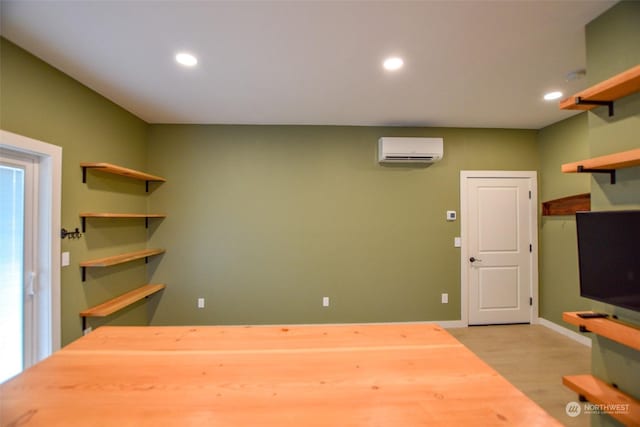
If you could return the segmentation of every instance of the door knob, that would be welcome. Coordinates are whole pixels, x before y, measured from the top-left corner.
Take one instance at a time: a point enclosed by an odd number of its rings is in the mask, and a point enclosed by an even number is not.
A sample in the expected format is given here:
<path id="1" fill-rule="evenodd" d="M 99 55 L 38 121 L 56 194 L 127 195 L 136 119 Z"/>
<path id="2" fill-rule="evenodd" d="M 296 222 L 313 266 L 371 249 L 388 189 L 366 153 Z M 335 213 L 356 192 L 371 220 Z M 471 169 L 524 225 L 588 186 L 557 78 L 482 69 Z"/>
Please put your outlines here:
<path id="1" fill-rule="evenodd" d="M 472 256 L 473 257 L 470 257 L 469 261 L 473 263 L 474 262 L 478 261 L 480 262 L 483 260 L 479 259 L 478 259 Z"/>

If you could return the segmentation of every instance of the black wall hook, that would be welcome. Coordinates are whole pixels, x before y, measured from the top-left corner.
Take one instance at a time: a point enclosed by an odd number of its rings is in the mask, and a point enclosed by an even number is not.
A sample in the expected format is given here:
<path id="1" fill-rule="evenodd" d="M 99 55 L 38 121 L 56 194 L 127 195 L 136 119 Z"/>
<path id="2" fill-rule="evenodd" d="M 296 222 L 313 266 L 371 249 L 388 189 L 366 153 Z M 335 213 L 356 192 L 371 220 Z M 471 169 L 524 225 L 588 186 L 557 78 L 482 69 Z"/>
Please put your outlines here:
<path id="1" fill-rule="evenodd" d="M 71 239 L 79 239 L 82 235 L 79 230 L 76 226 L 75 231 L 68 231 L 64 228 L 61 229 L 61 239 L 66 239 L 64 238 Z"/>

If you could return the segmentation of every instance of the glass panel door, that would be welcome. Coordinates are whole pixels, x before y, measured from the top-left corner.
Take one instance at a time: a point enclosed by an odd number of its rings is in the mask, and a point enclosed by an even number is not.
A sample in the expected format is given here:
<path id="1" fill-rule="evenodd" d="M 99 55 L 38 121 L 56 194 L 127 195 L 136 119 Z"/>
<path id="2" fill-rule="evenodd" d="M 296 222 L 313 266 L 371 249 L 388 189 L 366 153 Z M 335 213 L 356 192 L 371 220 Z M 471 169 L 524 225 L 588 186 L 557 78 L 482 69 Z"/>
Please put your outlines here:
<path id="1" fill-rule="evenodd" d="M 24 242 L 25 232 L 24 225 L 25 211 L 25 168 L 12 164 L 0 162 L 0 349 L 0 383 L 22 371 L 24 366 L 24 345 L 25 341 L 24 326 L 24 303 L 25 283 Z"/>
<path id="2" fill-rule="evenodd" d="M 60 238 L 53 230 L 60 230 L 60 204 L 62 151 L 59 147 L 0 129 L 0 383 L 28 368 L 60 348 Z"/>

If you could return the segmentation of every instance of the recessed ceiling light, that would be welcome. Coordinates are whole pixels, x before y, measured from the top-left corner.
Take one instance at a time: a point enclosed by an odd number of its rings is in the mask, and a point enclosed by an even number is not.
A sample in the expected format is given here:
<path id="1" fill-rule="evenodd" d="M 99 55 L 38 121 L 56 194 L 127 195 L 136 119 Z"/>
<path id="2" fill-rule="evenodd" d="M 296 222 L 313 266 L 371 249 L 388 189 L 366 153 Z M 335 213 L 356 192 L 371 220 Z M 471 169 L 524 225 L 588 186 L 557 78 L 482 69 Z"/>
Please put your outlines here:
<path id="1" fill-rule="evenodd" d="M 563 94 L 559 91 L 552 91 L 554 92 L 550 92 L 544 95 L 544 99 L 548 101 L 555 100 L 561 98 Z"/>
<path id="2" fill-rule="evenodd" d="M 182 65 L 190 67 L 195 66 L 198 62 L 197 58 L 191 54 L 183 52 L 176 54 L 175 59 L 176 61 Z"/>
<path id="3" fill-rule="evenodd" d="M 404 62 L 402 58 L 398 57 L 391 57 L 386 59 L 383 63 L 383 65 L 385 69 L 391 71 L 395 71 L 403 67 Z"/>

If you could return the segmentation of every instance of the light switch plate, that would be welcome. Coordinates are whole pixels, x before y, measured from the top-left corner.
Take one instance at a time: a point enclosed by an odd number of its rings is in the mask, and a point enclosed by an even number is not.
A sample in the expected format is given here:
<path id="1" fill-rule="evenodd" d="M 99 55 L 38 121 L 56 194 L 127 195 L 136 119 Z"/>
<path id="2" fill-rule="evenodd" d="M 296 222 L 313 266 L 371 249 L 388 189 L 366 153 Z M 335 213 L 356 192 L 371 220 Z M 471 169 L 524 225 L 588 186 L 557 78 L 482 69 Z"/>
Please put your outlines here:
<path id="1" fill-rule="evenodd" d="M 457 215 L 456 211 L 450 210 L 446 212 L 446 217 L 447 221 L 454 221 L 457 219 Z"/>

